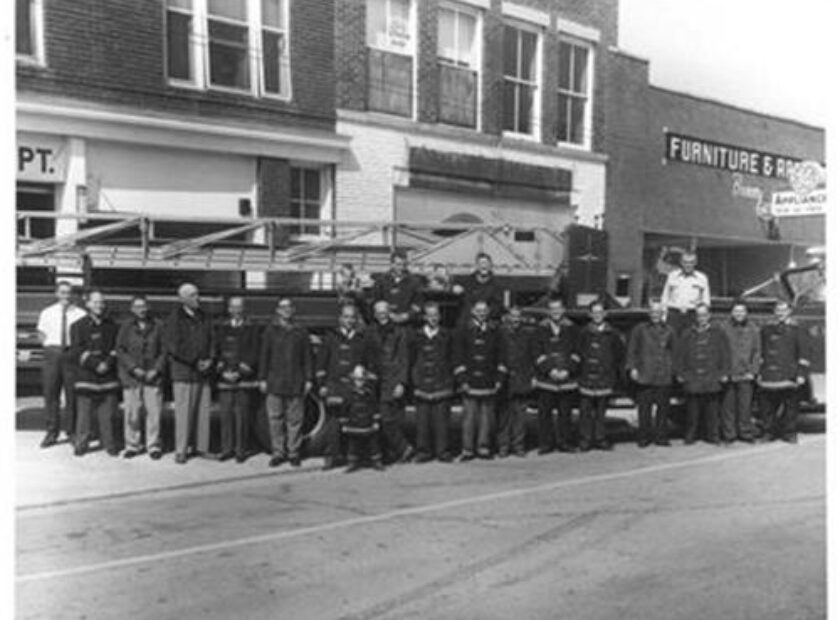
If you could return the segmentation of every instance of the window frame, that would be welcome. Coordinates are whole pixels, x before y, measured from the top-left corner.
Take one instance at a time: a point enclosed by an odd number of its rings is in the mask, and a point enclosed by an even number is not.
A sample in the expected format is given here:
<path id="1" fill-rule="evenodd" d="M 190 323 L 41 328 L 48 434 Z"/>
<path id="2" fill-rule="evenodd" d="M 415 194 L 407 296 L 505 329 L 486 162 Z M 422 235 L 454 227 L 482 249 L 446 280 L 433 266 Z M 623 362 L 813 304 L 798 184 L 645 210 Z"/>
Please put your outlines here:
<path id="1" fill-rule="evenodd" d="M 407 50 L 401 50 L 388 45 L 382 45 L 368 40 L 367 25 L 369 6 L 370 2 L 375 0 L 365 0 L 366 15 L 365 28 L 365 44 L 366 50 L 373 49 L 386 53 L 409 57 L 412 63 L 411 80 L 411 114 L 407 116 L 392 114 L 401 118 L 407 118 L 413 121 L 417 120 L 419 99 L 418 92 L 418 55 L 419 37 L 417 15 L 419 0 L 408 0 L 409 6 L 408 31 L 410 35 L 410 43 Z M 386 4 L 386 30 L 390 21 L 391 9 L 391 3 L 397 0 L 383 0 Z M 380 110 L 367 110 L 370 112 L 389 115 L 393 115 L 389 112 Z M 369 76 L 367 76 L 365 86 L 367 92 L 370 87 Z"/>
<path id="2" fill-rule="evenodd" d="M 483 71 L 484 59 L 484 11 L 477 6 L 448 0 L 441 0 L 437 7 L 438 21 L 442 10 L 450 10 L 460 13 L 470 15 L 475 18 L 475 41 L 474 46 L 476 81 L 476 122 L 474 128 L 467 128 L 482 132 L 483 99 L 482 95 L 485 76 Z M 464 68 L 440 57 L 438 47 L 435 51 L 437 65 L 445 64 L 457 68 Z M 438 120 L 438 122 L 449 126 L 466 127 Z M 456 33 L 459 31 L 456 25 Z"/>
<path id="3" fill-rule="evenodd" d="M 32 54 L 25 54 L 17 52 L 17 40 L 15 37 L 15 59 L 17 63 L 42 67 L 46 67 L 46 61 L 44 37 L 44 0 L 29 0 L 30 10 L 30 20 L 29 27 L 34 49 Z M 17 26 L 17 11 L 15 5 L 15 29 Z"/>
<path id="4" fill-rule="evenodd" d="M 261 0 L 245 0 L 248 18 L 245 22 L 224 16 L 210 15 L 209 10 L 209 0 L 191 0 L 191 12 L 178 7 L 172 7 L 164 0 L 164 74 L 166 82 L 169 86 L 209 92 L 220 92 L 257 98 L 264 98 L 287 102 L 293 99 L 292 65 L 291 58 L 291 19 L 290 0 L 281 0 L 285 30 L 263 24 Z M 249 88 L 239 88 L 211 83 L 209 24 L 211 20 L 241 27 L 247 24 Z M 191 16 L 190 45 L 192 78 L 188 80 L 170 77 L 168 71 L 169 47 L 167 21 L 170 11 Z M 287 92 L 282 92 L 283 80 L 280 93 L 268 92 L 265 87 L 263 38 L 263 30 L 284 34 L 285 38 L 284 52 L 279 59 L 280 67 L 287 67 Z"/>
<path id="5" fill-rule="evenodd" d="M 324 217 L 326 209 L 330 207 L 332 199 L 332 180 L 331 167 L 310 162 L 292 160 L 289 164 L 290 176 L 299 173 L 304 177 L 306 171 L 317 171 L 319 180 L 319 220 L 331 219 L 328 217 Z M 302 232 L 306 225 L 301 223 L 292 225 L 291 238 L 297 241 L 316 241 L 325 239 L 330 237 L 330 226 L 321 224 L 318 234 Z M 301 201 L 295 199 L 292 193 L 292 178 L 289 182 L 289 196 L 290 218 L 296 218 L 300 223 L 307 220 L 301 215 L 305 213 L 305 207 L 307 202 L 305 198 Z M 296 202 L 301 202 L 303 207 L 302 214 L 296 216 L 291 213 L 291 209 Z M 301 187 L 305 189 L 305 178 L 301 178 Z"/>
<path id="6" fill-rule="evenodd" d="M 560 140 L 555 129 L 555 141 L 558 146 L 584 150 L 590 150 L 592 141 L 592 122 L 594 83 L 594 74 L 596 47 L 591 41 L 573 36 L 563 32 L 558 32 L 558 56 L 559 54 L 559 43 L 564 43 L 587 50 L 587 64 L 585 77 L 586 81 L 586 91 L 585 95 L 561 88 L 559 82 L 554 97 L 559 100 L 561 95 L 573 98 L 585 99 L 583 137 L 583 141 L 579 143 L 568 141 Z M 556 113 L 559 115 L 559 105 Z M 559 125 L 559 117 L 557 125 Z"/>
<path id="7" fill-rule="evenodd" d="M 503 21 L 503 28 L 512 27 L 520 31 L 529 32 L 536 35 L 535 56 L 535 74 L 536 80 L 534 90 L 534 114 L 533 131 L 527 134 L 515 131 L 503 129 L 503 137 L 507 137 L 540 142 L 542 138 L 543 105 L 542 101 L 544 85 L 543 72 L 543 52 L 545 37 L 545 28 L 540 25 L 527 22 L 517 19 L 507 17 Z M 510 82 L 521 84 L 531 84 L 519 78 L 510 78 L 504 71 L 504 62 L 503 60 L 502 77 L 503 84 Z M 521 58 L 521 35 L 517 44 L 517 67 Z M 504 102 L 502 98 L 502 118 L 504 115 Z"/>

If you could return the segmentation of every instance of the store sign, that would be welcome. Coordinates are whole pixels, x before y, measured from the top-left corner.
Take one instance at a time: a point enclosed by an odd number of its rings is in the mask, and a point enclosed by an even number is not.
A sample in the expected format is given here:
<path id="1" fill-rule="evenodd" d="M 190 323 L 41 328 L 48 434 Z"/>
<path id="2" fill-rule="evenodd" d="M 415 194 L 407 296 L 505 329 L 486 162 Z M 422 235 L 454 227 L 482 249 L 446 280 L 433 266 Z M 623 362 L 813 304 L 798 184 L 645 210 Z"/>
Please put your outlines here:
<path id="1" fill-rule="evenodd" d="M 65 140 L 54 136 L 35 134 L 19 133 L 17 137 L 17 168 L 16 177 L 18 181 L 50 183 L 59 183 L 65 180 L 67 164 L 67 152 Z"/>
<path id="2" fill-rule="evenodd" d="M 665 132 L 666 160 L 724 170 L 734 173 L 746 174 L 776 179 L 787 179 L 792 169 L 801 159 L 763 152 L 743 147 L 730 145 L 670 132 Z"/>
<path id="3" fill-rule="evenodd" d="M 825 215 L 827 202 L 827 191 L 824 189 L 818 189 L 805 194 L 801 194 L 794 191 L 774 192 L 771 197 L 771 213 L 776 217 L 790 217 L 814 215 Z"/>

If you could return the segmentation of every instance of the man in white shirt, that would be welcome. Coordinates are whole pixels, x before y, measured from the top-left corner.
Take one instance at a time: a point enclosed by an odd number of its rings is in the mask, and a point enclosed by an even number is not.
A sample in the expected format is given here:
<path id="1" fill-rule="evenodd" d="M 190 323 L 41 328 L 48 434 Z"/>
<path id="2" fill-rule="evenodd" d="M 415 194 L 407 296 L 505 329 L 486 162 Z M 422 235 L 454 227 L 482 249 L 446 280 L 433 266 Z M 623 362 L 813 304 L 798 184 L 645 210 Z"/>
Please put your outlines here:
<path id="1" fill-rule="evenodd" d="M 685 252 L 680 261 L 680 269 L 672 271 L 667 278 L 663 293 L 663 302 L 667 309 L 667 319 L 677 335 L 695 323 L 695 312 L 698 305 L 704 305 L 709 306 L 711 302 L 709 285 L 707 276 L 703 273 L 696 270 L 697 260 L 696 254 L 692 252 Z"/>
<path id="2" fill-rule="evenodd" d="M 63 386 L 66 406 L 64 429 L 69 439 L 73 435 L 76 423 L 76 408 L 74 388 L 74 366 L 70 354 L 70 329 L 73 324 L 86 315 L 85 311 L 71 303 L 72 289 L 70 282 L 62 280 L 57 283 L 55 293 L 57 302 L 44 309 L 40 314 L 37 328 L 44 351 L 44 362 L 42 368 L 42 378 L 45 412 L 45 419 L 46 434 L 41 443 L 41 448 L 48 448 L 57 443 L 61 424 L 59 408 L 61 392 Z"/>

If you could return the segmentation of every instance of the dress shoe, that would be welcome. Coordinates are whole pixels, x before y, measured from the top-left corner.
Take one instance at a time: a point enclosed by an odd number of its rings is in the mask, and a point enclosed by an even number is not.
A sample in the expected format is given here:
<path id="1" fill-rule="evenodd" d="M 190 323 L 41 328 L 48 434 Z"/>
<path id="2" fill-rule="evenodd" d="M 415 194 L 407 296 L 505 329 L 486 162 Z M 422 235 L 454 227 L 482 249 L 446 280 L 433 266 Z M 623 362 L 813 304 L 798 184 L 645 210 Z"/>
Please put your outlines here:
<path id="1" fill-rule="evenodd" d="M 419 453 L 414 457 L 414 462 L 419 464 L 431 462 L 433 458 L 430 454 L 424 453 Z"/>
<path id="2" fill-rule="evenodd" d="M 186 454 L 185 454 L 180 453 L 175 455 L 174 459 L 176 464 L 186 464 L 187 462 L 187 458 Z"/>
<path id="3" fill-rule="evenodd" d="M 755 444 L 755 439 L 752 437 L 743 437 L 739 438 L 739 440 L 745 443 L 751 444 Z"/>
<path id="4" fill-rule="evenodd" d="M 322 467 L 322 471 L 329 471 L 336 468 L 340 467 L 339 463 L 335 460 L 330 459 L 326 459 Z"/>
<path id="5" fill-rule="evenodd" d="M 161 450 L 157 449 L 152 449 L 149 453 L 150 458 L 153 460 L 160 460 L 162 456 L 162 454 Z"/>
<path id="6" fill-rule="evenodd" d="M 286 459 L 284 457 L 277 455 L 272 456 L 268 464 L 272 468 L 278 467 L 284 463 Z"/>
<path id="7" fill-rule="evenodd" d="M 233 452 L 224 452 L 218 456 L 218 461 L 223 462 L 231 459 L 235 456 Z"/>
<path id="8" fill-rule="evenodd" d="M 511 453 L 507 450 L 503 450 L 505 451 L 500 450 L 498 454 L 498 458 L 503 459 L 507 458 L 510 454 Z"/>
<path id="9" fill-rule="evenodd" d="M 120 455 L 120 451 L 118 449 L 114 448 L 110 448 L 106 450 L 107 455 L 111 457 L 117 457 Z"/>
<path id="10" fill-rule="evenodd" d="M 87 450 L 84 446 L 78 445 L 74 447 L 73 452 L 75 456 L 80 457 L 84 456 Z"/>
<path id="11" fill-rule="evenodd" d="M 371 466 L 373 470 L 380 471 L 384 471 L 385 467 L 381 460 L 374 460 Z"/>
<path id="12" fill-rule="evenodd" d="M 538 455 L 543 455 L 548 454 L 554 451 L 554 449 L 552 448 L 540 448 L 538 451 Z"/>
<path id="13" fill-rule="evenodd" d="M 686 446 L 692 445 L 696 443 L 696 440 L 694 439 L 685 439 L 684 441 L 684 445 L 688 445 Z"/>
<path id="14" fill-rule="evenodd" d="M 51 433 L 47 433 L 40 443 L 40 448 L 45 449 L 57 444 L 57 435 Z"/>
<path id="15" fill-rule="evenodd" d="M 444 463 L 452 463 L 454 459 L 453 459 L 452 455 L 451 455 L 447 453 L 438 457 L 438 461 Z"/>
<path id="16" fill-rule="evenodd" d="M 574 446 L 568 445 L 563 445 L 556 449 L 558 451 L 562 453 L 574 453 L 576 452 L 576 448 Z"/>
<path id="17" fill-rule="evenodd" d="M 293 457 L 289 459 L 289 461 L 290 465 L 295 468 L 299 468 L 301 465 L 301 461 L 300 457 Z"/>
<path id="18" fill-rule="evenodd" d="M 513 455 L 520 458 L 525 458 L 527 455 L 526 451 L 522 450 L 518 450 L 513 452 Z"/>
<path id="19" fill-rule="evenodd" d="M 606 442 L 599 442 L 594 445 L 595 449 L 603 451 L 612 451 L 613 447 L 611 443 L 604 441 Z"/>
<path id="20" fill-rule="evenodd" d="M 657 446 L 666 447 L 670 447 L 671 445 L 670 441 L 667 439 L 660 439 L 655 442 Z"/>
<path id="21" fill-rule="evenodd" d="M 236 463 L 240 464 L 245 462 L 247 458 L 248 457 L 244 454 L 240 454 L 242 453 L 236 455 L 235 459 Z"/>
<path id="22" fill-rule="evenodd" d="M 139 451 L 138 451 L 134 449 L 127 449 L 122 453 L 122 457 L 125 459 L 130 459 L 134 458 L 139 455 Z"/>
<path id="23" fill-rule="evenodd" d="M 652 441 L 646 439 L 645 440 L 641 440 L 637 442 L 638 447 L 641 448 L 646 448 L 651 445 Z"/>
<path id="24" fill-rule="evenodd" d="M 470 453 L 463 453 L 459 456 L 458 461 L 461 462 L 468 462 L 474 459 L 475 458 L 474 454 Z"/>
<path id="25" fill-rule="evenodd" d="M 398 460 L 399 463 L 408 463 L 412 461 L 416 453 L 413 447 L 407 446 Z"/>
<path id="26" fill-rule="evenodd" d="M 361 465 L 358 463 L 352 463 L 348 465 L 344 471 L 346 473 L 352 473 L 357 471 L 361 469 Z"/>
<path id="27" fill-rule="evenodd" d="M 794 435 L 790 435 L 784 436 L 782 437 L 782 441 L 783 441 L 790 444 L 797 444 L 798 442 L 798 438 L 796 434 L 792 434 Z"/>
<path id="28" fill-rule="evenodd" d="M 494 457 L 492 453 L 488 450 L 479 450 L 477 455 L 479 459 L 486 460 L 493 460 Z"/>

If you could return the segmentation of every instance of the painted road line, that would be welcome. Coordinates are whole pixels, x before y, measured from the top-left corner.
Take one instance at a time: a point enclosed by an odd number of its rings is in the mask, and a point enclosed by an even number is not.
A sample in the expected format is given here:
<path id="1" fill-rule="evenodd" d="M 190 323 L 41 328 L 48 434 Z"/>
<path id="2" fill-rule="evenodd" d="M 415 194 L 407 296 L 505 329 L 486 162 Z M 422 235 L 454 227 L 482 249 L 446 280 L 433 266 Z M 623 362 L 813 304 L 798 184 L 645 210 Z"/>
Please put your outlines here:
<path id="1" fill-rule="evenodd" d="M 532 487 L 522 488 L 396 510 L 374 515 L 359 517 L 312 526 L 229 540 L 186 548 L 57 570 L 26 574 L 16 576 L 16 583 L 27 583 L 81 575 L 176 559 L 188 556 L 303 537 L 363 525 L 478 504 L 514 498 L 588 484 L 618 480 L 712 463 L 722 462 L 792 448 L 786 444 L 768 444 L 748 450 L 724 453 L 673 463 L 665 463 L 633 469 L 541 484 Z"/>

